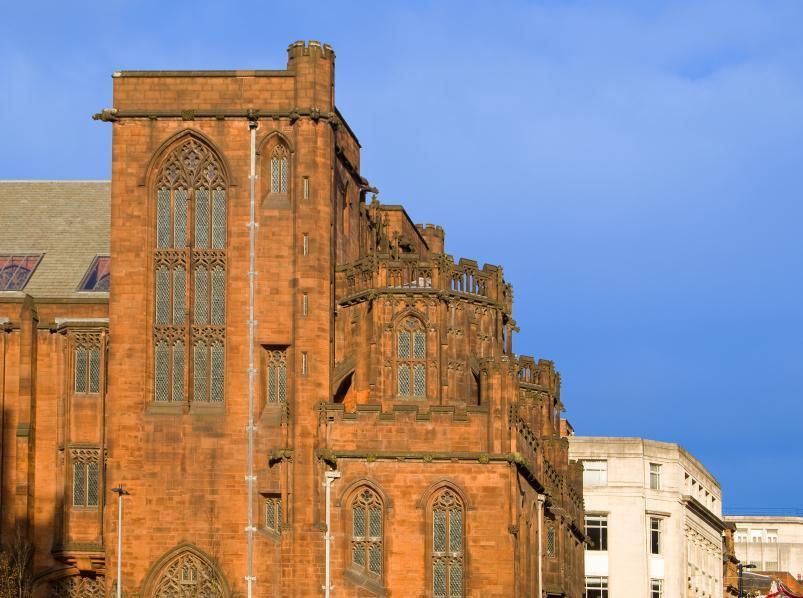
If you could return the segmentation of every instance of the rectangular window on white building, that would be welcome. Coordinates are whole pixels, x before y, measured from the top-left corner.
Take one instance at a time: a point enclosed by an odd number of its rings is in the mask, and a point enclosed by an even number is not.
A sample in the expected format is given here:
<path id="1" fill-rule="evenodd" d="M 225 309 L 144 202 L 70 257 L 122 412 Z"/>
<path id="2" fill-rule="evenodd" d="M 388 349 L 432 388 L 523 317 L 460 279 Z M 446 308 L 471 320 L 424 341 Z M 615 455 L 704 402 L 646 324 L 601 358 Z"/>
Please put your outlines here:
<path id="1" fill-rule="evenodd" d="M 650 463 L 650 488 L 653 490 L 661 490 L 661 465 L 654 463 Z"/>
<path id="2" fill-rule="evenodd" d="M 663 579 L 651 579 L 651 591 L 650 598 L 663 598 Z"/>
<path id="3" fill-rule="evenodd" d="M 649 517 L 649 538 L 650 554 L 655 555 L 660 555 L 662 547 L 662 519 L 658 517 Z"/>
<path id="4" fill-rule="evenodd" d="M 778 544 L 778 529 L 768 529 L 766 532 L 766 543 Z"/>
<path id="5" fill-rule="evenodd" d="M 747 532 L 743 531 L 738 531 L 734 536 L 734 541 L 737 543 L 745 543 L 748 541 L 748 537 Z"/>
<path id="6" fill-rule="evenodd" d="M 608 472 L 607 467 L 608 464 L 606 460 L 583 460 L 583 465 L 584 469 L 583 476 L 583 482 L 584 486 L 603 486 L 607 485 Z"/>
<path id="7" fill-rule="evenodd" d="M 585 598 L 608 598 L 608 577 L 585 577 Z"/>
<path id="8" fill-rule="evenodd" d="M 585 521 L 586 525 L 586 531 L 591 543 L 586 549 L 592 551 L 607 551 L 608 527 L 607 515 L 586 515 Z"/>
<path id="9" fill-rule="evenodd" d="M 779 570 L 777 561 L 766 561 L 765 566 L 762 570 L 771 571 L 777 571 Z"/>
<path id="10" fill-rule="evenodd" d="M 751 531 L 751 542 L 754 543 L 761 543 L 763 539 L 763 530 L 759 530 L 753 529 Z"/>

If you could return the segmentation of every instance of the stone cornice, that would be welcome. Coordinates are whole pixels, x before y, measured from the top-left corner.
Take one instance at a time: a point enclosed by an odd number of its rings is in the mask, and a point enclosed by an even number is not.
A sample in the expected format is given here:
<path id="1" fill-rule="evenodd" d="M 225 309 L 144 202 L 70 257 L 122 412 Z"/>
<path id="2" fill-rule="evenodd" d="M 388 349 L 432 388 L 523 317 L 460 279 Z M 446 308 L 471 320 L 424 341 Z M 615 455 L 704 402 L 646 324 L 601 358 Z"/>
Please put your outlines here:
<path id="1" fill-rule="evenodd" d="M 335 129 L 341 125 L 342 121 L 335 112 L 323 111 L 316 107 L 303 108 L 293 107 L 276 110 L 252 108 L 232 110 L 196 109 L 191 108 L 167 110 L 120 110 L 116 108 L 107 108 L 93 115 L 91 119 L 106 122 L 116 122 L 123 119 L 180 119 L 186 121 L 201 119 L 223 120 L 228 119 L 269 120 L 288 119 L 291 124 L 302 118 L 307 118 L 316 123 L 320 121 L 327 122 Z"/>

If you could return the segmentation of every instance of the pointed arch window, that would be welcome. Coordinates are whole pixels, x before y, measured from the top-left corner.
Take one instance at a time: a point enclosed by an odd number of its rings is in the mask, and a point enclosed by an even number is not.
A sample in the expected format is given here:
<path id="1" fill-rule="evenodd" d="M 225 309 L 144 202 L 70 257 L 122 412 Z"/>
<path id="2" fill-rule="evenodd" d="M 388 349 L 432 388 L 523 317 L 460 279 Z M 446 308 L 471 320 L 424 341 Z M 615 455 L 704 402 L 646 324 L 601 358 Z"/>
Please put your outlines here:
<path id="1" fill-rule="evenodd" d="M 280 144 L 275 147 L 271 154 L 271 193 L 288 193 L 289 168 L 288 151 L 286 147 Z"/>
<path id="2" fill-rule="evenodd" d="M 417 318 L 407 318 L 399 326 L 396 336 L 396 353 L 397 363 L 396 368 L 398 397 L 409 397 L 422 398 L 426 396 L 426 333 L 423 325 Z"/>
<path id="3" fill-rule="evenodd" d="M 464 594 L 464 506 L 458 495 L 450 489 L 443 489 L 432 503 L 431 560 L 433 594 L 434 598 L 462 598 Z"/>
<path id="4" fill-rule="evenodd" d="M 154 310 L 154 400 L 158 402 L 180 402 L 185 401 L 222 402 L 224 393 L 227 216 L 227 185 L 219 159 L 207 145 L 193 137 L 178 144 L 163 161 L 157 176 L 155 195 Z"/>
<path id="5" fill-rule="evenodd" d="M 372 489 L 364 488 L 357 493 L 351 504 L 352 533 L 351 544 L 351 566 L 360 573 L 380 578 L 382 577 L 383 564 L 383 507 L 378 495 Z"/>

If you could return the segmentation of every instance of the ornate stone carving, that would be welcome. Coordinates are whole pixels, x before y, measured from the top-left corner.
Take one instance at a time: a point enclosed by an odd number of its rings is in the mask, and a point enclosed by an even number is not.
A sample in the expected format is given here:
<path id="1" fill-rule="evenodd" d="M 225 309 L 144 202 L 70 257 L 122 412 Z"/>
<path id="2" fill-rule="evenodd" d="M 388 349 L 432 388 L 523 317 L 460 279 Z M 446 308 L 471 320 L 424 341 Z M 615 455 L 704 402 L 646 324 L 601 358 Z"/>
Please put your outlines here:
<path id="1" fill-rule="evenodd" d="M 151 593 L 152 598 L 168 597 L 173 598 L 220 598 L 224 596 L 224 587 L 222 581 L 211 565 L 195 553 L 188 550 L 179 554 L 166 564 L 158 576 Z"/>

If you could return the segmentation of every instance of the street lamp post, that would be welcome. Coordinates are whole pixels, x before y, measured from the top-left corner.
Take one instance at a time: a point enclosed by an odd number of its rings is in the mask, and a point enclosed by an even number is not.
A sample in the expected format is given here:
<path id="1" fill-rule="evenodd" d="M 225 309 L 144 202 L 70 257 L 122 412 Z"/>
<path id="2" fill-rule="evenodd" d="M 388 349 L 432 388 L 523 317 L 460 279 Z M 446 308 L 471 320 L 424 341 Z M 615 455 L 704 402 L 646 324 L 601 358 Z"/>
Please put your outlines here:
<path id="1" fill-rule="evenodd" d="M 122 484 L 119 484 L 118 487 L 113 488 L 110 490 L 118 495 L 118 515 L 117 538 L 117 583 L 116 594 L 117 598 L 121 598 L 122 594 L 122 584 L 121 580 L 122 562 L 122 520 L 123 506 L 122 499 L 124 495 L 129 495 L 130 493 L 124 489 Z"/>
<path id="2" fill-rule="evenodd" d="M 744 564 L 740 563 L 737 565 L 738 577 L 738 594 L 739 598 L 743 598 L 743 570 L 756 568 L 756 564 Z"/>

